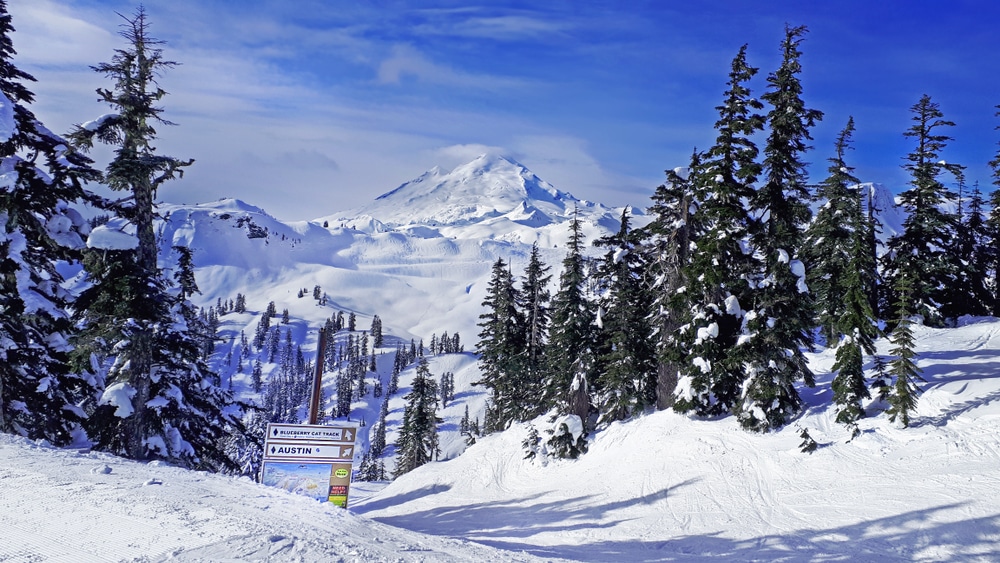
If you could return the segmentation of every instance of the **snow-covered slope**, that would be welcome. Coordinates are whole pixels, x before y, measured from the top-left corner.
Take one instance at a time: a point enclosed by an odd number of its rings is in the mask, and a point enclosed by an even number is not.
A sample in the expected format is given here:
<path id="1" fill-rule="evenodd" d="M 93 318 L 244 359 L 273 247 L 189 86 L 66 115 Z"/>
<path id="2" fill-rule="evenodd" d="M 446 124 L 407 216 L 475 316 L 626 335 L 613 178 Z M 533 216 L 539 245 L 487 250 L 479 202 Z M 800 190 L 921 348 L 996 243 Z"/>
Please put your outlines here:
<path id="1" fill-rule="evenodd" d="M 653 413 L 630 422 L 614 424 L 594 436 L 589 452 L 576 461 L 538 462 L 524 460 L 521 445 L 526 426 L 484 438 L 459 457 L 426 465 L 387 485 L 353 484 L 351 508 L 346 511 L 250 481 L 122 460 L 101 454 L 55 449 L 0 434 L 0 561 L 523 561 L 759 561 L 1000 561 L 1000 321 L 983 318 L 955 329 L 916 328 L 917 361 L 927 381 L 910 429 L 899 429 L 874 409 L 861 423 L 862 435 L 848 443 L 848 431 L 833 422 L 828 371 L 834 359 L 830 350 L 809 356 L 819 380 L 816 389 L 801 389 L 809 407 L 799 420 L 779 432 L 760 436 L 741 431 L 733 420 L 697 421 L 669 412 Z M 822 446 L 812 455 L 799 452 L 799 427 L 807 428 Z M 433 361 L 463 361 L 446 355 Z"/>
<path id="2" fill-rule="evenodd" d="M 835 355 L 828 351 L 809 357 L 820 381 L 815 389 L 800 389 L 809 406 L 802 417 L 780 431 L 762 436 L 741 431 L 734 419 L 698 421 L 666 411 L 610 426 L 595 435 L 589 451 L 578 460 L 541 463 L 525 460 L 521 442 L 527 435 L 527 424 L 483 439 L 459 458 L 423 467 L 402 477 L 353 510 L 382 522 L 437 535 L 466 538 L 493 546 L 583 561 L 1000 561 L 1000 323 L 990 319 L 953 329 L 916 328 L 918 363 L 927 381 L 911 428 L 899 429 L 873 406 L 861 424 L 862 435 L 850 442 L 848 430 L 834 422 L 829 373 Z M 799 452 L 800 428 L 806 428 L 822 446 L 812 455 Z"/>

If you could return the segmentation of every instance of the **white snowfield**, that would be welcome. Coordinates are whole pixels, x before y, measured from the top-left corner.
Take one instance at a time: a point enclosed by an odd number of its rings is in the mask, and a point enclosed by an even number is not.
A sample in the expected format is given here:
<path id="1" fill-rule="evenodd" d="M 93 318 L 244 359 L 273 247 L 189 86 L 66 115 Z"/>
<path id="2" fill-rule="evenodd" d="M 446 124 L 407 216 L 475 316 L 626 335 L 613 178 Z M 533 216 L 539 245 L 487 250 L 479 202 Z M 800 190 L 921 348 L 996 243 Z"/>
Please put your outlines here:
<path id="1" fill-rule="evenodd" d="M 481 440 L 456 459 L 428 464 L 386 486 L 355 484 L 348 511 L 248 481 L 37 445 L 11 436 L 0 436 L 0 561 L 556 561 L 1000 561 L 1000 322 L 986 318 L 954 329 L 916 328 L 919 364 L 927 381 L 911 428 L 898 428 L 877 412 L 861 422 L 862 435 L 847 444 L 848 432 L 834 421 L 827 370 L 834 359 L 831 350 L 811 356 L 819 381 L 815 389 L 801 389 L 809 407 L 801 418 L 779 432 L 760 436 L 740 431 L 734 420 L 700 421 L 664 411 L 599 431 L 580 460 L 543 463 L 521 459 L 526 424 Z M 808 428 L 821 447 L 811 456 L 798 450 L 800 427 Z"/>
<path id="2" fill-rule="evenodd" d="M 502 551 L 461 540 L 430 536 L 374 522 L 329 504 L 254 483 L 248 479 L 193 472 L 152 462 L 147 464 L 131 462 L 103 454 L 53 449 L 0 433 L 0 562 L 54 562 L 79 563 L 118 561 L 247 561 L 296 562 L 535 561 L 530 555 Z"/>

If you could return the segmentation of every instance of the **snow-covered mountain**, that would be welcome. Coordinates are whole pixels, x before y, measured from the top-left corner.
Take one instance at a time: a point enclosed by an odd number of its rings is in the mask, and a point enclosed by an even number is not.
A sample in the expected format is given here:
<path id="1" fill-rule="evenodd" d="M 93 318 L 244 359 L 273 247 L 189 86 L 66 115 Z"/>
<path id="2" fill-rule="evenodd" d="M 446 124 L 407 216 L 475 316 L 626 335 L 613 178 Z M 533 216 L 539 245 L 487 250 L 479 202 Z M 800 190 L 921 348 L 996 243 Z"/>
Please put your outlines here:
<path id="1" fill-rule="evenodd" d="M 578 199 L 557 189 L 514 160 L 497 154 L 485 154 L 448 172 L 436 167 L 361 207 L 320 218 L 319 221 L 347 226 L 370 233 L 393 230 L 419 236 L 446 236 L 456 238 L 491 238 L 532 243 L 550 237 L 576 212 L 591 221 L 610 229 L 620 213 L 599 204 Z"/>
<path id="2" fill-rule="evenodd" d="M 498 154 L 485 154 L 448 172 L 436 167 L 418 177 L 379 197 L 372 203 L 341 214 L 341 218 L 348 217 L 370 216 L 391 227 L 415 224 L 433 226 L 457 226 L 488 221 L 501 217 L 532 227 L 547 225 L 565 216 L 576 207 L 595 207 L 592 203 L 581 201 L 569 194 L 557 190 L 518 162 Z"/>

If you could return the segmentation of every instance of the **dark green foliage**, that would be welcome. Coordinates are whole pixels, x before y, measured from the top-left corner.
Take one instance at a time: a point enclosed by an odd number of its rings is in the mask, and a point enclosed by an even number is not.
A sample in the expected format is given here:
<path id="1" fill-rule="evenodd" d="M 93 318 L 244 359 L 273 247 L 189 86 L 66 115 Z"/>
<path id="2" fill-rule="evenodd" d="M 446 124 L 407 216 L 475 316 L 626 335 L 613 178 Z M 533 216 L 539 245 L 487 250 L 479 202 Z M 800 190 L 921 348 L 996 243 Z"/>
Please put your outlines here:
<path id="1" fill-rule="evenodd" d="M 911 412 L 915 409 L 919 392 L 918 381 L 923 381 L 920 375 L 920 369 L 915 362 L 914 339 L 912 329 L 911 310 L 913 283 L 908 275 L 897 278 L 895 290 L 897 296 L 895 325 L 889 337 L 892 347 L 889 352 L 893 357 L 888 366 L 888 373 L 896 378 L 887 399 L 890 407 L 887 411 L 890 421 L 894 422 L 898 419 L 904 428 L 909 426 Z"/>
<path id="2" fill-rule="evenodd" d="M 526 420 L 544 411 L 544 405 L 541 400 L 547 365 L 547 356 L 548 334 L 550 322 L 550 294 L 547 287 L 551 278 L 548 267 L 540 259 L 537 245 L 533 245 L 520 290 L 518 307 L 524 319 L 524 329 L 525 349 L 522 378 L 523 392 L 525 404 L 519 420 Z M 455 341 L 449 347 L 456 348 Z"/>
<path id="3" fill-rule="evenodd" d="M 810 435 L 807 428 L 803 428 L 798 436 L 803 439 L 799 446 L 801 452 L 811 454 L 818 448 L 818 444 Z"/>
<path id="4" fill-rule="evenodd" d="M 990 211 L 984 224 L 985 236 L 982 251 L 985 264 L 983 271 L 987 278 L 986 285 L 990 294 L 990 313 L 994 316 L 1000 316 L 1000 149 L 998 149 L 993 159 L 988 162 L 992 172 L 991 176 L 994 187 L 989 199 Z M 997 111 L 994 116 L 1000 117 L 1000 111 Z M 995 128 L 1000 131 L 1000 125 Z M 995 107 L 1000 110 L 1000 105 Z"/>
<path id="5" fill-rule="evenodd" d="M 884 258 L 885 280 L 893 293 L 890 303 L 897 304 L 899 279 L 907 275 L 913 287 L 910 297 L 915 301 L 907 308 L 930 324 L 939 324 L 965 313 L 959 308 L 954 291 L 959 290 L 959 257 L 952 251 L 958 220 L 957 215 L 943 209 L 944 204 L 955 201 L 957 196 L 938 179 L 946 171 L 958 180 L 962 180 L 962 167 L 941 160 L 940 153 L 951 138 L 937 132 L 942 127 L 952 127 L 954 123 L 944 119 L 938 105 L 925 95 L 911 108 L 913 125 L 903 135 L 915 140 L 917 146 L 906 158 L 907 162 L 903 167 L 910 173 L 909 189 L 900 194 L 899 199 L 907 214 L 903 226 L 904 232 L 888 240 L 888 252 Z"/>
<path id="6" fill-rule="evenodd" d="M 10 135 L 0 139 L 0 167 L 5 175 L 0 187 L 0 430 L 60 444 L 69 442 L 85 415 L 76 405 L 92 392 L 92 382 L 71 372 L 67 365 L 69 348 L 65 342 L 74 329 L 66 309 L 72 298 L 62 287 L 63 278 L 56 267 L 58 261 L 78 261 L 89 224 L 71 207 L 94 198 L 82 184 L 99 179 L 99 173 L 90 167 L 91 161 L 68 147 L 69 143 L 44 127 L 27 107 L 34 99 L 25 84 L 35 79 L 13 65 L 12 23 L 4 1 L 0 0 L 0 107 L 9 112 L 10 121 L 0 125 Z"/>
<path id="7" fill-rule="evenodd" d="M 431 461 L 439 454 L 437 426 L 443 420 L 437 417 L 438 397 L 438 388 L 430 372 L 426 359 L 420 359 L 410 392 L 405 396 L 406 402 L 402 423 L 396 443 L 397 462 L 394 476 L 397 477 Z"/>
<path id="8" fill-rule="evenodd" d="M 82 146 L 91 147 L 95 139 L 115 147 L 115 157 L 106 169 L 105 180 L 111 189 L 129 191 L 132 196 L 112 209 L 122 218 L 135 225 L 138 242 L 137 250 L 92 250 L 85 265 L 92 285 L 79 296 L 78 322 L 83 328 L 77 343 L 77 365 L 96 378 L 101 393 L 86 426 L 97 448 L 136 459 L 160 458 L 185 466 L 216 470 L 235 467 L 224 451 L 221 439 L 227 432 L 245 433 L 230 395 L 219 387 L 219 378 L 205 364 L 205 335 L 211 335 L 215 329 L 198 321 L 188 297 L 196 291 L 189 249 L 175 248 L 179 256 L 175 286 L 157 266 L 157 246 L 153 229 L 155 191 L 165 182 L 180 175 L 191 162 L 157 154 L 151 143 L 157 135 L 152 123 L 169 124 L 160 117 L 162 109 L 154 105 L 166 94 L 155 82 L 162 72 L 176 63 L 164 60 L 157 41 L 149 37 L 145 11 L 140 7 L 132 18 L 126 18 L 123 33 L 128 48 L 118 49 L 111 62 L 93 68 L 114 81 L 113 90 L 99 89 L 97 94 L 116 111 L 92 127 L 78 127 L 72 138 Z"/>
<path id="9" fill-rule="evenodd" d="M 596 240 L 594 245 L 608 249 L 597 273 L 606 288 L 600 303 L 601 310 L 600 355 L 597 360 L 599 370 L 594 379 L 594 394 L 600 416 L 599 423 L 626 419 L 655 404 L 657 378 L 654 339 L 649 314 L 653 299 L 645 274 L 648 266 L 640 249 L 640 233 L 630 229 L 630 220 L 627 207 L 621 214 L 621 225 L 618 233 Z"/>
<path id="10" fill-rule="evenodd" d="M 683 269 L 689 261 L 690 247 L 697 238 L 700 226 L 695 219 L 697 215 L 692 183 L 689 179 L 700 167 L 700 155 L 694 151 L 689 168 L 666 171 L 667 181 L 656 188 L 647 212 L 653 219 L 638 235 L 643 245 L 641 251 L 647 264 L 646 276 L 651 282 L 651 327 L 654 333 L 657 360 L 656 405 L 660 410 L 673 406 L 677 381 L 678 365 L 686 359 L 686 350 L 681 350 L 674 340 L 683 312 L 678 306 L 677 290 L 685 284 Z"/>
<path id="11" fill-rule="evenodd" d="M 564 459 L 576 459 L 581 455 L 587 452 L 588 448 L 586 440 L 586 433 L 575 434 L 570 424 L 583 428 L 582 423 L 576 415 L 569 415 L 563 417 L 559 417 L 553 421 L 553 428 L 546 431 L 550 436 L 546 443 L 546 451 L 548 456 Z"/>
<path id="12" fill-rule="evenodd" d="M 768 431 L 782 426 L 801 409 L 801 400 L 794 383 L 801 381 L 812 387 L 814 379 L 802 350 L 812 346 L 813 302 L 806 282 L 802 249 L 804 228 L 811 217 L 803 154 L 808 148 L 809 130 L 822 116 L 821 112 L 806 108 L 801 98 L 802 90 L 798 75 L 801 71 L 799 46 L 806 31 L 804 27 L 786 28 L 782 49 L 782 65 L 768 77 L 769 90 L 762 98 L 773 106 L 767 117 L 770 132 L 764 152 L 764 183 L 751 199 L 752 208 L 760 221 L 750 235 L 752 243 L 762 262 L 763 270 L 746 306 L 754 313 L 746 318 L 747 341 L 743 344 L 747 377 L 737 417 L 744 428 L 754 431 Z"/>
<path id="13" fill-rule="evenodd" d="M 563 261 L 558 290 L 552 301 L 552 319 L 549 342 L 548 366 L 544 388 L 545 406 L 563 414 L 574 414 L 586 421 L 590 413 L 589 379 L 593 365 L 593 354 L 595 343 L 595 313 L 593 305 L 587 300 L 584 292 L 587 282 L 582 254 L 583 236 L 578 216 L 575 215 L 570 225 L 571 233 L 567 254 Z"/>
<path id="14" fill-rule="evenodd" d="M 384 338 L 382 330 L 382 321 L 378 315 L 374 315 L 372 321 L 371 329 L 372 341 L 372 345 L 373 349 L 383 347 L 384 343 Z"/>
<path id="15" fill-rule="evenodd" d="M 820 199 L 823 204 L 807 234 L 807 245 L 810 259 L 809 284 L 817 297 L 816 316 L 828 347 L 837 346 L 832 385 L 837 412 L 837 422 L 847 425 L 854 434 L 858 432 L 856 421 L 865 416 L 862 401 L 870 397 L 863 367 L 865 355 L 875 355 L 874 339 L 880 336 L 870 298 L 875 286 L 875 258 L 871 251 L 869 243 L 873 228 L 864 212 L 859 182 L 845 160 L 845 153 L 850 146 L 854 125 L 852 117 L 837 139 L 835 157 L 830 159 L 829 175 L 820 186 Z"/>
<path id="16" fill-rule="evenodd" d="M 522 442 L 522 448 L 524 449 L 525 455 L 523 459 L 532 460 L 537 457 L 541 443 L 541 438 L 536 427 L 531 425 L 527 436 Z"/>
<path id="17" fill-rule="evenodd" d="M 518 307 L 520 296 L 514 285 L 513 277 L 503 259 L 498 259 L 493 266 L 486 297 L 482 304 L 487 310 L 481 316 L 478 326 L 482 328 L 477 346 L 481 376 L 473 385 L 482 385 L 490 389 L 492 406 L 487 422 L 487 428 L 501 430 L 507 428 L 512 422 L 526 419 L 529 412 L 533 411 L 529 404 L 532 389 L 526 380 L 525 355 L 526 336 L 523 316 Z"/>
<path id="18" fill-rule="evenodd" d="M 723 104 L 717 107 L 720 117 L 715 126 L 718 134 L 714 145 L 704 154 L 699 167 L 693 171 L 691 180 L 698 213 L 693 220 L 702 234 L 695 239 L 689 262 L 682 267 L 683 291 L 679 292 L 676 304 L 680 324 L 675 343 L 683 359 L 678 362 L 679 379 L 674 410 L 705 416 L 714 416 L 734 412 L 739 402 L 744 375 L 741 348 L 738 344 L 743 322 L 743 307 L 750 302 L 750 278 L 759 270 L 756 261 L 746 246 L 753 224 L 745 204 L 753 195 L 753 185 L 762 169 L 756 161 L 758 150 L 750 138 L 763 128 L 763 117 L 755 112 L 763 106 L 752 97 L 746 84 L 758 71 L 746 63 L 746 45 L 733 60 Z"/>

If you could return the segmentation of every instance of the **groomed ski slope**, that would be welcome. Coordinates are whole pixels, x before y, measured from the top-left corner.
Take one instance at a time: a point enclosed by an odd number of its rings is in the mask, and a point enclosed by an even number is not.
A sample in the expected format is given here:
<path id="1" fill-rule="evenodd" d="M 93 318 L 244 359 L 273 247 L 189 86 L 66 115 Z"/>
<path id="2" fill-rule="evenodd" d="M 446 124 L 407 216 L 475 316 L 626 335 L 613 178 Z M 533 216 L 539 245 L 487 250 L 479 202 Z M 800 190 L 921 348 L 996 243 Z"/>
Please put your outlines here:
<path id="1" fill-rule="evenodd" d="M 596 435 L 589 452 L 577 461 L 541 463 L 522 459 L 526 425 L 481 440 L 458 459 L 428 466 L 396 480 L 377 495 L 354 506 L 354 511 L 388 524 L 428 533 L 469 539 L 495 547 L 581 561 L 1000 561 L 1000 323 L 990 320 L 946 330 L 916 328 L 919 364 L 927 381 L 911 428 L 900 429 L 874 410 L 861 424 L 863 434 L 848 444 L 849 433 L 834 421 L 828 371 L 834 359 L 831 351 L 810 356 L 820 383 L 814 389 L 801 389 L 809 407 L 801 418 L 779 432 L 763 435 L 745 433 L 732 418 L 710 422 L 693 420 L 670 412 L 657 412 L 631 422 L 612 425 Z M 802 426 L 822 445 L 811 455 L 798 451 Z"/>
<path id="2" fill-rule="evenodd" d="M 877 413 L 860 423 L 864 434 L 847 444 L 848 431 L 833 423 L 828 372 L 834 355 L 829 350 L 810 356 L 820 384 L 802 391 L 809 407 L 801 418 L 777 433 L 753 436 L 738 429 L 734 420 L 697 421 L 667 411 L 608 427 L 595 435 L 589 452 L 579 460 L 542 463 L 521 459 L 526 425 L 481 440 L 457 458 L 424 466 L 388 485 L 355 484 L 348 512 L 243 479 L 180 470 L 157 463 L 141 464 L 104 455 L 50 447 L 0 434 L 0 561 L 554 561 L 1000 561 L 1000 321 L 974 320 L 957 329 L 916 328 L 919 364 L 927 381 L 911 428 L 901 430 Z M 805 427 L 822 446 L 812 455 L 799 452 L 799 428 Z"/>

